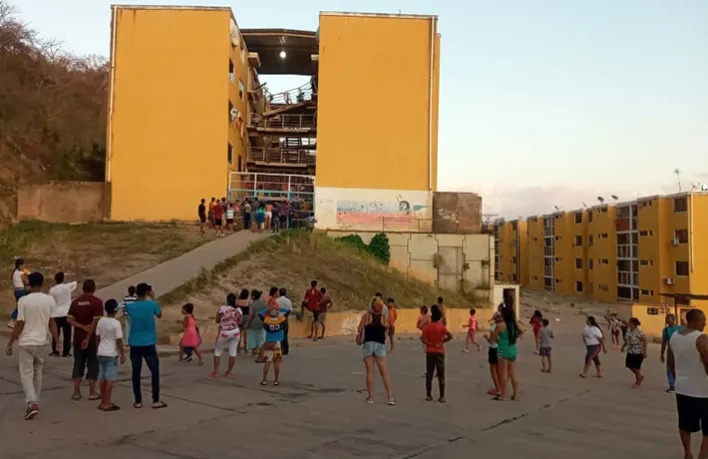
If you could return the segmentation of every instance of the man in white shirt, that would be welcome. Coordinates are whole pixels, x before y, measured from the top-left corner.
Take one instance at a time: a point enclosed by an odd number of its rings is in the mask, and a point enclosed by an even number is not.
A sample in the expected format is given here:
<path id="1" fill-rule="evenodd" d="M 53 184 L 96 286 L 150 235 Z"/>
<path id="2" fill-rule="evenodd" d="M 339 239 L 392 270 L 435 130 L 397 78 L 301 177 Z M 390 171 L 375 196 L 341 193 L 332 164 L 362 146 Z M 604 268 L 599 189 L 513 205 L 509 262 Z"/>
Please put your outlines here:
<path id="1" fill-rule="evenodd" d="M 6 354 L 11 357 L 14 341 L 18 342 L 18 359 L 20 376 L 27 406 L 24 418 L 30 420 L 39 413 L 39 399 L 41 394 L 43 369 L 48 343 L 48 330 L 54 340 L 58 340 L 56 325 L 55 321 L 50 317 L 55 304 L 53 297 L 40 292 L 45 279 L 41 273 L 35 272 L 28 275 L 30 293 L 18 300 L 18 317 L 6 349 Z"/>
<path id="2" fill-rule="evenodd" d="M 72 328 L 67 319 L 68 313 L 71 303 L 71 295 L 77 286 L 77 282 L 73 282 L 65 283 L 65 274 L 59 271 L 55 276 L 56 285 L 49 289 L 49 295 L 55 300 L 55 306 L 52 310 L 51 316 L 55 321 L 59 334 L 63 334 L 63 338 L 62 357 L 70 357 L 71 341 L 71 332 Z M 59 342 L 52 340 L 52 351 L 51 355 L 56 356 L 60 355 L 57 347 Z"/>
<path id="3" fill-rule="evenodd" d="M 706 317 L 703 311 L 696 309 L 692 309 L 686 313 L 686 327 L 674 333 L 670 339 L 667 360 L 669 371 L 675 379 L 675 388 L 677 404 L 679 433 L 684 450 L 684 458 L 693 458 L 691 447 L 691 433 L 702 431 L 702 441 L 698 459 L 708 459 L 708 336 L 702 332 L 706 325 Z"/>
<path id="4" fill-rule="evenodd" d="M 292 302 L 287 296 L 287 289 L 283 288 L 279 288 L 279 296 L 276 300 L 277 305 L 281 311 L 292 311 Z M 284 331 L 284 338 L 281 344 L 281 348 L 283 355 L 289 355 L 288 329 L 289 329 L 288 322 L 285 322 Z"/>

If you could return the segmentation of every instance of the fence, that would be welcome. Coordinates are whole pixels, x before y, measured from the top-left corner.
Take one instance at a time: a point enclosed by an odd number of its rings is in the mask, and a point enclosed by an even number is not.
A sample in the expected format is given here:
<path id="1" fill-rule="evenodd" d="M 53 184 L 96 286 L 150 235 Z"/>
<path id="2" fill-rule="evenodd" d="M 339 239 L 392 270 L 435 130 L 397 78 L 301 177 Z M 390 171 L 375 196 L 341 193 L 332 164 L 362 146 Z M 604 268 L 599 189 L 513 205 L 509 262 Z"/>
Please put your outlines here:
<path id="1" fill-rule="evenodd" d="M 314 177 L 306 175 L 284 174 L 248 173 L 232 172 L 230 176 L 229 196 L 231 200 L 256 199 L 262 199 L 282 201 L 302 201 L 312 203 L 314 194 Z"/>
<path id="2" fill-rule="evenodd" d="M 284 104 L 288 105 L 308 101 L 312 101 L 314 96 L 316 93 L 316 89 L 312 83 L 308 83 L 297 88 L 273 94 L 269 93 L 267 89 L 265 89 L 265 95 L 266 99 L 271 105 L 280 104 Z"/>
<path id="3" fill-rule="evenodd" d="M 252 147 L 248 149 L 249 160 L 253 161 L 269 163 L 302 164 L 315 165 L 315 157 L 314 150 L 282 148 L 266 148 Z"/>

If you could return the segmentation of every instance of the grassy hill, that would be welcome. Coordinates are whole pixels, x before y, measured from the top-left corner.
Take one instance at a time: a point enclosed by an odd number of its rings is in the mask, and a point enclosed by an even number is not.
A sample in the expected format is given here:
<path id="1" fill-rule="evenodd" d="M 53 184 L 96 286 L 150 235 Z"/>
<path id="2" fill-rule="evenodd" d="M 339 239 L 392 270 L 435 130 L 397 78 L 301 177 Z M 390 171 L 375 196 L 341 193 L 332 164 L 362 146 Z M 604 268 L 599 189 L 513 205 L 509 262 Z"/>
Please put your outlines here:
<path id="1" fill-rule="evenodd" d="M 251 289 L 256 288 L 266 292 L 271 286 L 286 287 L 294 304 L 298 305 L 311 280 L 317 279 L 321 286 L 325 287 L 333 300 L 333 311 L 361 310 L 369 306 L 373 294 L 380 291 L 386 296 L 394 297 L 398 306 L 404 308 L 413 308 L 433 304 L 439 296 L 443 296 L 449 306 L 468 307 L 476 303 L 474 298 L 448 291 L 441 290 L 405 275 L 383 264 L 368 254 L 322 234 L 299 231 L 290 231 L 254 244 L 246 252 L 223 263 L 210 272 L 205 272 L 198 278 L 161 298 L 161 303 L 177 313 L 180 305 L 186 302 L 194 303 L 201 317 L 212 314 L 216 306 L 223 303 L 227 294 L 244 288 Z M 170 319 L 179 317 L 170 315 Z"/>

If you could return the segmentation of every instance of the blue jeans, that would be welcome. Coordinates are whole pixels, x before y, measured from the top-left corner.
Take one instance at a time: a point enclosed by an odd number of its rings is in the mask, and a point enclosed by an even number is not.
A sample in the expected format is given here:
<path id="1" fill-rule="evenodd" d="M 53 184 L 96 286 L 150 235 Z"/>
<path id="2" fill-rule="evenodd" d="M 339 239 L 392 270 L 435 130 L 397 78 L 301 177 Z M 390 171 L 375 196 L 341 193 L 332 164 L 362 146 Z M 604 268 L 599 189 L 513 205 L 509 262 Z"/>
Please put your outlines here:
<path id="1" fill-rule="evenodd" d="M 670 388 L 673 389 L 675 388 L 675 379 L 673 375 L 671 373 L 667 364 L 667 375 L 668 383 Z"/>
<path id="2" fill-rule="evenodd" d="M 99 368 L 99 380 L 105 380 L 111 382 L 115 382 L 117 378 L 118 372 L 118 357 L 108 356 L 98 356 Z"/>
<path id="3" fill-rule="evenodd" d="M 144 359 L 151 373 L 152 397 L 154 404 L 160 401 L 159 393 L 160 389 L 159 380 L 159 358 L 154 344 L 150 346 L 131 346 L 130 351 L 130 357 L 132 368 L 132 381 L 135 403 L 142 403 L 141 382 L 142 361 Z"/>
<path id="4" fill-rule="evenodd" d="M 23 288 L 15 288 L 14 292 L 14 296 L 16 301 L 16 306 L 13 311 L 11 315 L 11 320 L 16 320 L 18 315 L 18 312 L 17 303 L 19 299 L 26 295 L 27 295 L 27 291 Z"/>

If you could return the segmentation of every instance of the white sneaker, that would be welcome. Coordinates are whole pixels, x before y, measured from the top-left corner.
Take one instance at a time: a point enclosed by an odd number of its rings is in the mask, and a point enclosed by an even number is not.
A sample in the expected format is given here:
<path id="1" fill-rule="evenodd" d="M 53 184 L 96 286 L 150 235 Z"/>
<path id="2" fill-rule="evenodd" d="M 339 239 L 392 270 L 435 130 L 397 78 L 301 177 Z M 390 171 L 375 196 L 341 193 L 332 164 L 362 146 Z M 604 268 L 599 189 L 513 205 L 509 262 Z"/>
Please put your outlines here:
<path id="1" fill-rule="evenodd" d="M 16 321 L 14 319 L 10 319 L 7 324 L 7 327 L 13 329 L 14 329 Z"/>

